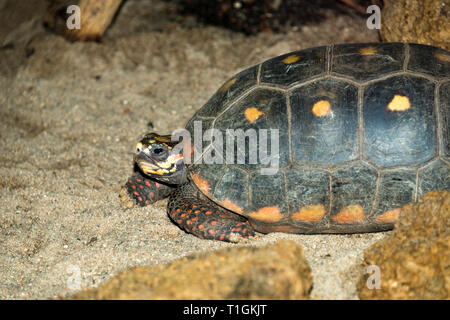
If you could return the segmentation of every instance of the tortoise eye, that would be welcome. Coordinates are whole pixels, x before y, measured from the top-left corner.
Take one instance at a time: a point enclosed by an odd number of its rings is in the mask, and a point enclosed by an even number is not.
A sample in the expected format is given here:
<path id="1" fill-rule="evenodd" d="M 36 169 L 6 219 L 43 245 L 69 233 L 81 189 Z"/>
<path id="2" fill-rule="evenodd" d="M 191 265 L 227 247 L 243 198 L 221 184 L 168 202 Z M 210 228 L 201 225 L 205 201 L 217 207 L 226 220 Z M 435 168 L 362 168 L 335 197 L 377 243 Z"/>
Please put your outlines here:
<path id="1" fill-rule="evenodd" d="M 159 146 L 154 146 L 151 150 L 151 152 L 153 155 L 161 157 L 161 156 L 165 155 L 166 151 L 167 150 L 163 147 Z"/>

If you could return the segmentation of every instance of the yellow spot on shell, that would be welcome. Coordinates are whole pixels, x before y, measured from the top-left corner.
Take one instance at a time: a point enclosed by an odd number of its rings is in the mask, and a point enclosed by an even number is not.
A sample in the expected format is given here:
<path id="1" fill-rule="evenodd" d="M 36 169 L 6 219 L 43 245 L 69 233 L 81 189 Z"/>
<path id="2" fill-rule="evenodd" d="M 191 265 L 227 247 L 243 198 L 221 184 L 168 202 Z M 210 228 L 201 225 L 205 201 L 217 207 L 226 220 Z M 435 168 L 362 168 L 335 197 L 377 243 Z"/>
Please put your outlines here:
<path id="1" fill-rule="evenodd" d="M 346 207 L 342 209 L 339 213 L 332 217 L 332 219 L 334 222 L 346 224 L 349 223 L 359 223 L 363 222 L 364 218 L 364 210 L 362 206 L 358 204 L 359 205 L 351 205 Z"/>
<path id="2" fill-rule="evenodd" d="M 227 198 L 221 202 L 220 201 L 220 205 L 229 210 L 237 213 L 242 214 L 243 210 L 243 209 L 229 199 Z"/>
<path id="3" fill-rule="evenodd" d="M 445 62 L 449 63 L 450 61 L 450 55 L 442 53 L 437 52 L 437 53 L 434 54 L 436 58 L 444 62 Z"/>
<path id="4" fill-rule="evenodd" d="M 296 55 L 290 55 L 281 61 L 285 63 L 286 64 L 291 64 L 297 62 L 300 58 L 300 56 Z"/>
<path id="5" fill-rule="evenodd" d="M 404 111 L 410 108 L 410 102 L 408 97 L 399 95 L 395 95 L 394 97 L 389 104 L 388 103 L 387 109 L 393 111 Z"/>
<path id="6" fill-rule="evenodd" d="M 205 194 L 208 195 L 210 194 L 210 186 L 208 182 L 197 174 L 196 173 L 192 173 L 191 176 L 192 179 L 195 184 L 199 189 L 201 191 Z"/>
<path id="7" fill-rule="evenodd" d="M 244 112 L 244 114 L 248 121 L 252 123 L 253 122 L 255 121 L 265 113 L 261 111 L 254 107 L 249 107 L 251 108 L 247 108 Z"/>
<path id="8" fill-rule="evenodd" d="M 320 100 L 313 105 L 312 111 L 315 116 L 320 117 L 328 115 L 331 113 L 331 105 L 329 101 L 325 100 Z"/>
<path id="9" fill-rule="evenodd" d="M 237 80 L 237 78 L 233 78 L 229 80 L 220 88 L 220 90 L 219 91 L 223 93 L 224 92 L 228 90 Z"/>
<path id="10" fill-rule="evenodd" d="M 368 46 L 370 47 L 365 47 L 360 49 L 359 52 L 360 53 L 364 55 L 373 54 L 377 52 L 378 51 L 377 48 L 376 48 L 372 46 Z"/>
<path id="11" fill-rule="evenodd" d="M 318 205 L 313 205 L 302 207 L 299 212 L 294 213 L 291 217 L 292 220 L 299 220 L 309 222 L 317 222 L 321 220 L 324 216 L 326 212 L 324 205 L 320 204 L 316 204 Z"/>
<path id="12" fill-rule="evenodd" d="M 389 210 L 385 212 L 377 217 L 376 216 L 376 221 L 382 223 L 394 223 L 398 218 L 402 209 L 398 208 L 396 209 Z"/>
<path id="13" fill-rule="evenodd" d="M 283 216 L 280 212 L 278 207 L 274 206 L 272 207 L 264 207 L 254 212 L 249 213 L 249 216 L 254 219 L 266 222 L 276 222 L 282 219 L 284 217 Z"/>

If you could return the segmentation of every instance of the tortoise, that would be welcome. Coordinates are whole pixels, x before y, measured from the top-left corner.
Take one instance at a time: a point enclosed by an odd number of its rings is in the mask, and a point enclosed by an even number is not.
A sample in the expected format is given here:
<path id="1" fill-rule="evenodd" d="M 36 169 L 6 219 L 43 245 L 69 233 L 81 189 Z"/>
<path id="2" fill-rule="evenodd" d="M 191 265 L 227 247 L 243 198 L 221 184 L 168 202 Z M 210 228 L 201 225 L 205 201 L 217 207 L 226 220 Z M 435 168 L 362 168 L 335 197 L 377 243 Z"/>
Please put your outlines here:
<path id="1" fill-rule="evenodd" d="M 168 216 L 182 229 L 201 238 L 234 241 L 254 236 L 256 231 L 263 233 L 280 232 L 313 234 L 322 233 L 356 233 L 392 230 L 402 205 L 416 200 L 430 190 L 450 190 L 450 52 L 431 46 L 409 43 L 359 43 L 323 46 L 284 54 L 244 70 L 227 81 L 187 123 L 186 130 L 194 139 L 184 148 L 176 148 L 180 144 L 169 135 L 147 134 L 137 143 L 135 157 L 136 171 L 127 181 L 119 194 L 127 207 L 147 205 L 168 196 Z"/>

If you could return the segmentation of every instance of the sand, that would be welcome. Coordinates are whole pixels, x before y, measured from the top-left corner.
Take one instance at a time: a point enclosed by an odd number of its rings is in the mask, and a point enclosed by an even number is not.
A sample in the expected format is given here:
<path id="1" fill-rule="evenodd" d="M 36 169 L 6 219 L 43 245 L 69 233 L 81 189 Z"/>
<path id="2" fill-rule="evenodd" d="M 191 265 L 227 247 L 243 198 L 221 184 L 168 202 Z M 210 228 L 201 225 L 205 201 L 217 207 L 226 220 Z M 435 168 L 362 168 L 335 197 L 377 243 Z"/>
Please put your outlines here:
<path id="1" fill-rule="evenodd" d="M 193 18 L 176 16 L 169 3 L 157 1 L 127 1 L 101 43 L 70 43 L 42 28 L 42 15 L 45 9 L 44 1 L 26 2 L 18 13 L 9 5 L 16 1 L 0 0 L 0 73 L 0 299 L 45 299 L 73 294 L 75 290 L 97 285 L 122 270 L 134 266 L 164 264 L 191 253 L 241 245 L 261 245 L 281 239 L 289 239 L 302 244 L 314 275 L 313 299 L 356 299 L 356 282 L 361 274 L 362 252 L 372 244 L 386 237 L 387 233 L 344 235 L 298 235 L 274 233 L 236 244 L 202 240 L 186 233 L 172 223 L 165 212 L 166 199 L 148 207 L 123 210 L 117 193 L 132 171 L 132 154 L 137 139 L 150 129 L 165 134 L 182 127 L 226 79 L 238 71 L 271 57 L 294 50 L 333 43 L 379 41 L 376 31 L 366 29 L 366 21 L 360 17 L 330 15 L 325 21 L 280 34 L 264 33 L 249 37 L 216 27 L 200 25 Z"/>

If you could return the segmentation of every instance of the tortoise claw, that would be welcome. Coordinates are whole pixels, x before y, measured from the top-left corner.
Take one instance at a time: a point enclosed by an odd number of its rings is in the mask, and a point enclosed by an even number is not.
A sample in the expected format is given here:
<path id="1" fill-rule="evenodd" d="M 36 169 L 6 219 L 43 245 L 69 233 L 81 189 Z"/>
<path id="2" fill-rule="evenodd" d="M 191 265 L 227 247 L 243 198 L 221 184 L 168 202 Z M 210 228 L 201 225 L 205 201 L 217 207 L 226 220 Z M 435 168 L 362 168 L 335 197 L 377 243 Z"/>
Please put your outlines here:
<path id="1" fill-rule="evenodd" d="M 119 196 L 123 207 L 127 208 L 125 209 L 130 209 L 136 206 L 136 203 L 134 199 L 132 198 L 127 190 L 126 186 L 122 187 L 119 193 Z"/>

